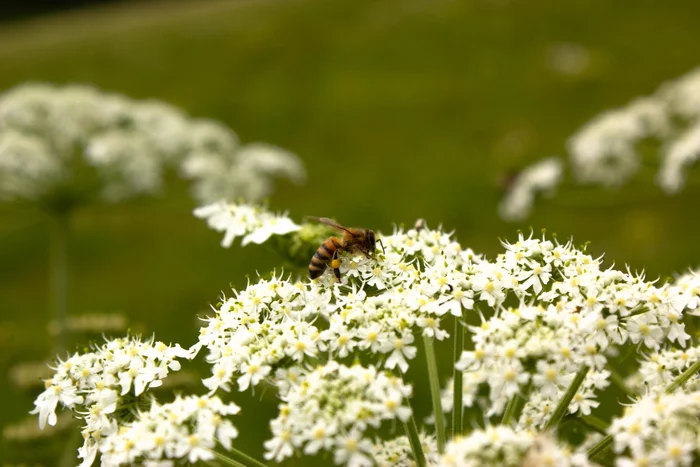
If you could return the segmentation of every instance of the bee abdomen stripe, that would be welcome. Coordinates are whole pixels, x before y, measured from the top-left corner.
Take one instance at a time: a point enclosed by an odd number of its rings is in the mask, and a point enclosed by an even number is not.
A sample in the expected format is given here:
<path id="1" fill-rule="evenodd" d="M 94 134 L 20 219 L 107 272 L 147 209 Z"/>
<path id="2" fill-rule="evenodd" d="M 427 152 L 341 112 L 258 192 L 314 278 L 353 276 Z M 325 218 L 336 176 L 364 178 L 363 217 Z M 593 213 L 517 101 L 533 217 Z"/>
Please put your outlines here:
<path id="1" fill-rule="evenodd" d="M 325 261 L 331 258 L 329 257 L 331 256 L 325 255 L 319 251 L 317 251 L 314 255 L 314 257 L 322 261 Z"/>
<path id="2" fill-rule="evenodd" d="M 332 256 L 334 252 L 335 251 L 330 248 L 326 246 L 325 241 L 321 246 L 326 252 L 326 254 L 327 252 L 330 258 L 331 254 Z"/>
<path id="3" fill-rule="evenodd" d="M 315 256 L 313 257 L 312 257 L 310 266 L 313 265 L 315 265 L 319 267 L 325 267 L 325 262 Z"/>

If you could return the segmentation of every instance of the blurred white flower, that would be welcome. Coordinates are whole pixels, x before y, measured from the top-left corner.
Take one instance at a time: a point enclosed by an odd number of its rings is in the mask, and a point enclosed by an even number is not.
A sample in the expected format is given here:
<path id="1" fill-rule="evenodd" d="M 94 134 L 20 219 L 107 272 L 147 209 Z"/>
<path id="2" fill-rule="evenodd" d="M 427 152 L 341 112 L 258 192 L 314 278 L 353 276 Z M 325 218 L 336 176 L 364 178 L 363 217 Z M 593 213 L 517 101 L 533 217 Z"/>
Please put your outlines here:
<path id="1" fill-rule="evenodd" d="M 594 466 L 587 459 L 585 453 L 572 453 L 568 446 L 562 446 L 547 434 L 535 434 L 530 431 L 514 431 L 511 427 L 497 426 L 472 431 L 468 436 L 456 436 L 447 445 L 444 453 L 439 459 L 436 465 L 440 467 L 538 467 L 545 466 L 568 467 L 579 467 Z"/>
<path id="2" fill-rule="evenodd" d="M 614 449 L 617 455 L 616 466 L 623 467 L 633 465 L 659 465 L 685 467 L 697 465 L 700 460 L 700 446 L 697 441 L 700 437 L 700 425 L 697 420 L 700 415 L 700 392 L 678 392 L 673 394 L 658 393 L 645 396 L 626 409 L 622 417 L 614 419 L 608 431 L 613 437 Z"/>
<path id="3" fill-rule="evenodd" d="M 8 199 L 21 198 L 39 202 L 67 191 L 74 196 L 98 196 L 109 201 L 158 192 L 162 186 L 164 172 L 170 167 L 178 168 L 182 175 L 193 180 L 193 194 L 201 204 L 242 197 L 252 201 L 260 200 L 272 192 L 272 178 L 286 177 L 296 183 L 303 181 L 305 176 L 303 165 L 296 156 L 282 149 L 258 143 L 240 146 L 236 135 L 231 129 L 217 122 L 192 118 L 173 106 L 153 100 L 138 101 L 116 94 L 104 93 L 90 86 L 73 85 L 61 87 L 44 84 L 25 84 L 0 95 L 0 197 Z M 89 180 L 96 173 L 99 181 Z"/>
<path id="4" fill-rule="evenodd" d="M 561 160 L 554 158 L 549 158 L 536 163 L 523 170 L 514 180 L 507 193 L 499 205 L 499 211 L 500 215 L 503 219 L 515 221 L 523 219 L 528 216 L 532 207 L 537 192 L 548 192 L 554 189 L 558 185 L 563 173 L 563 164 Z"/>
<path id="5" fill-rule="evenodd" d="M 627 105 L 601 113 L 580 128 L 568 141 L 570 172 L 580 184 L 596 184 L 608 187 L 621 186 L 635 176 L 641 165 L 641 157 L 638 151 L 639 144 L 645 140 L 652 140 L 660 144 L 659 157 L 659 167 L 656 177 L 657 182 L 666 193 L 672 194 L 681 190 L 685 182 L 685 173 L 700 157 L 700 68 L 681 77 L 661 85 L 654 94 L 634 99 Z M 525 216 L 531 199 L 521 194 L 521 204 L 517 204 L 511 190 L 501 203 L 500 214 L 505 220 L 518 220 Z M 510 209 L 504 207 L 517 206 Z"/>

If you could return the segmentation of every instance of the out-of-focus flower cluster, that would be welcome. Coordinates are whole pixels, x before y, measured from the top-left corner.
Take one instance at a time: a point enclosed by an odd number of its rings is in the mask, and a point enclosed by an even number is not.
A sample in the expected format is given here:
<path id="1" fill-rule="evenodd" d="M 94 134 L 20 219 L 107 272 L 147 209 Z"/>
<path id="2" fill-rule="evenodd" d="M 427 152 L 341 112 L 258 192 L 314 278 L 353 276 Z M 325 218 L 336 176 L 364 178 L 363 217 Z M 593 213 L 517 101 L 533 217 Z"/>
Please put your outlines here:
<path id="1" fill-rule="evenodd" d="M 672 394 L 651 394 L 642 398 L 633 405 L 627 408 L 623 416 L 614 420 L 609 430 L 613 437 L 614 449 L 618 456 L 615 465 L 619 467 L 631 467 L 643 465 L 656 465 L 686 467 L 697 465 L 700 460 L 700 425 L 698 421 L 700 414 L 700 392 L 679 392 Z"/>
<path id="2" fill-rule="evenodd" d="M 90 465 L 100 446 L 108 437 L 117 433 L 121 423 L 131 417 L 131 411 L 149 402 L 144 393 L 148 389 L 160 386 L 170 371 L 178 371 L 181 366 L 177 358 L 192 358 L 194 353 L 177 345 L 171 346 L 153 340 L 145 341 L 132 337 L 111 340 L 87 353 L 74 355 L 64 361 L 58 361 L 53 377 L 45 381 L 45 391 L 38 396 L 35 402 L 35 409 L 31 412 L 39 415 L 39 425 L 42 429 L 46 424 L 55 425 L 57 420 L 56 410 L 59 403 L 84 422 L 82 429 L 84 444 L 79 451 L 84 465 Z"/>
<path id="3" fill-rule="evenodd" d="M 700 360 L 700 347 L 695 346 L 687 349 L 677 350 L 665 350 L 653 353 L 644 360 L 637 372 L 631 375 L 627 382 L 627 386 L 636 393 L 640 395 L 663 393 L 671 384 L 678 377 L 694 363 Z M 683 392 L 700 391 L 700 374 L 696 373 L 683 386 Z"/>
<path id="4" fill-rule="evenodd" d="M 177 397 L 173 402 L 162 405 L 154 401 L 147 411 L 139 412 L 135 420 L 122 425 L 118 432 L 106 438 L 100 447 L 102 465 L 116 466 L 123 465 L 137 465 L 165 467 L 174 465 L 173 460 L 184 460 L 190 463 L 215 459 L 214 449 L 218 441 L 226 450 L 231 448 L 231 441 L 238 436 L 238 432 L 231 422 L 222 417 L 239 413 L 240 408 L 233 403 L 224 404 L 218 397 L 197 396 Z"/>
<path id="5" fill-rule="evenodd" d="M 563 174 L 563 162 L 556 158 L 549 158 L 538 162 L 526 168 L 516 176 L 504 197 L 499 204 L 499 214 L 504 220 L 517 221 L 527 217 L 535 201 L 535 197 L 538 192 L 551 192 L 559 183 Z"/>
<path id="6" fill-rule="evenodd" d="M 585 124 L 568 142 L 569 161 L 571 173 L 579 183 L 618 186 L 624 184 L 636 174 L 641 166 L 641 157 L 637 147 L 645 140 L 652 140 L 659 144 L 660 162 L 656 180 L 665 192 L 671 194 L 680 191 L 685 183 L 685 171 L 700 158 L 700 68 L 677 79 L 663 84 L 652 95 L 636 98 L 626 106 L 604 112 Z M 521 181 L 516 182 L 504 199 L 500 209 L 501 215 L 508 220 L 518 220 L 527 216 L 531 205 L 529 201 L 536 186 L 526 177 Z M 546 162 L 542 161 L 523 171 L 523 174 L 533 172 L 539 173 L 538 167 Z M 559 181 L 552 177 L 547 188 L 553 188 Z"/>
<path id="7" fill-rule="evenodd" d="M 168 167 L 175 167 L 185 177 L 193 180 L 193 194 L 201 204 L 242 197 L 251 200 L 258 200 L 269 194 L 272 188 L 271 177 L 287 177 L 294 181 L 304 180 L 304 170 L 299 158 L 284 150 L 264 144 L 240 145 L 236 134 L 226 126 L 215 121 L 191 118 L 177 108 L 155 100 L 137 101 L 118 94 L 104 93 L 92 87 L 76 85 L 60 87 L 46 84 L 25 84 L 0 95 L 0 197 L 40 201 L 67 190 L 75 191 L 76 180 L 94 172 L 100 177 L 98 182 L 80 183 L 88 193 L 79 193 L 78 196 L 91 195 L 92 189 L 105 200 L 115 200 L 157 192 L 162 186 L 164 173 Z"/>
<path id="8" fill-rule="evenodd" d="M 572 453 L 569 447 L 560 445 L 546 434 L 537 435 L 530 431 L 514 431 L 511 427 L 499 426 L 474 431 L 467 436 L 457 436 L 447 444 L 445 452 L 440 458 L 436 465 L 442 467 L 540 467 L 544 466 L 561 467 L 583 467 L 595 465 L 589 462 L 584 453 Z"/>
<path id="9" fill-rule="evenodd" d="M 377 440 L 373 446 L 371 452 L 371 458 L 378 467 L 415 467 L 416 464 L 408 436 L 400 436 L 396 438 L 388 440 Z M 439 457 L 435 436 L 428 435 L 420 432 L 419 437 L 427 465 L 432 466 L 437 464 Z"/>
<path id="10" fill-rule="evenodd" d="M 411 387 L 403 383 L 401 379 L 374 367 L 363 367 L 359 365 L 347 366 L 331 361 L 324 365 L 302 374 L 283 372 L 278 385 L 282 402 L 279 416 L 270 422 L 273 438 L 265 443 L 266 459 L 273 459 L 278 462 L 302 448 L 305 455 L 313 455 L 323 450 L 333 452 L 335 464 L 370 467 L 374 464 L 370 457 L 374 445 L 364 433 L 371 428 L 379 428 L 383 421 L 392 420 L 407 421 L 411 414 L 411 409 L 403 403 L 411 394 Z"/>

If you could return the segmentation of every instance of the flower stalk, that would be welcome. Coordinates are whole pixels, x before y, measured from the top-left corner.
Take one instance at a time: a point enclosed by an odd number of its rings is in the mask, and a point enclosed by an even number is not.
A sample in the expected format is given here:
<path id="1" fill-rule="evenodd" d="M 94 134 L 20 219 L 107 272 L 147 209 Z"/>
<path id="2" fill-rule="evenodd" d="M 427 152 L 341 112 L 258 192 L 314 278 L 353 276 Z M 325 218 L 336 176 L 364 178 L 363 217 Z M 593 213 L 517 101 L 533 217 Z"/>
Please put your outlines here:
<path id="1" fill-rule="evenodd" d="M 674 381 L 665 391 L 667 394 L 671 394 L 677 389 L 681 387 L 695 374 L 700 370 L 700 360 L 698 360 L 680 375 Z"/>
<path id="2" fill-rule="evenodd" d="M 528 398 L 532 385 L 532 381 L 529 381 L 522 393 L 516 393 L 511 399 L 506 407 L 501 425 L 509 426 L 518 421 L 524 407 L 526 399 Z"/>
<path id="3" fill-rule="evenodd" d="M 453 437 L 461 434 L 463 430 L 463 421 L 462 417 L 463 411 L 462 403 L 463 393 L 462 389 L 463 379 L 463 372 L 455 367 L 461 356 L 463 349 L 463 343 L 464 331 L 459 317 L 455 317 L 454 340 L 453 369 L 453 406 L 452 429 Z"/>
<path id="4" fill-rule="evenodd" d="M 570 404 L 584 380 L 590 369 L 590 367 L 584 365 L 576 374 L 571 384 L 557 406 L 551 418 L 544 428 L 547 430 L 552 429 L 556 427 L 562 419 L 566 413 Z"/>
<path id="5" fill-rule="evenodd" d="M 67 296 L 68 278 L 67 255 L 68 223 L 68 217 L 64 214 L 56 213 L 50 215 L 50 273 L 51 295 L 51 313 L 56 326 L 56 345 L 58 353 L 62 352 L 66 349 L 67 341 L 66 330 L 67 332 Z"/>
<path id="6" fill-rule="evenodd" d="M 423 338 L 430 385 L 433 410 L 435 420 L 437 444 L 439 453 L 444 453 L 446 439 L 445 432 L 445 425 L 440 396 L 440 387 L 439 378 L 435 353 L 432 337 L 423 335 Z M 461 393 L 461 388 L 459 392 Z"/>
<path id="7" fill-rule="evenodd" d="M 426 462 L 425 457 L 421 443 L 414 416 L 412 413 L 411 416 L 404 424 L 405 430 L 413 452 L 417 467 L 426 467 Z"/>

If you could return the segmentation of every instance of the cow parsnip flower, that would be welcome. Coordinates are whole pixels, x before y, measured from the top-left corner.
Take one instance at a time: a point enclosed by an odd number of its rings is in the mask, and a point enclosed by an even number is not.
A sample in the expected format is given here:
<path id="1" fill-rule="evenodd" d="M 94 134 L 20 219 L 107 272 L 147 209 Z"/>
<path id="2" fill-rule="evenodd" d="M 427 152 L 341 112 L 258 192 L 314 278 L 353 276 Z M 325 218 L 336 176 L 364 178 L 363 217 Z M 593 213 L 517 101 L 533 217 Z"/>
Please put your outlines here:
<path id="1" fill-rule="evenodd" d="M 378 467 L 415 467 L 416 464 L 408 436 L 401 436 L 388 440 L 376 440 L 371 451 L 371 458 Z M 435 436 L 424 433 L 419 434 L 420 441 L 425 457 L 427 465 L 436 465 L 439 457 Z"/>
<path id="2" fill-rule="evenodd" d="M 558 444 L 555 440 L 544 434 L 536 434 L 530 431 L 516 431 L 509 427 L 497 426 L 472 431 L 469 435 L 456 437 L 447 444 L 445 452 L 440 458 L 436 465 L 442 467 L 539 467 L 543 466 L 564 467 L 582 467 L 595 465 L 589 462 L 584 453 L 572 453 L 569 447 Z"/>
<path id="3" fill-rule="evenodd" d="M 685 183 L 685 173 L 700 157 L 700 67 L 681 77 L 663 84 L 653 94 L 635 99 L 625 106 L 603 112 L 584 125 L 568 140 L 569 169 L 575 179 L 582 184 L 595 184 L 609 187 L 622 185 L 631 179 L 639 170 L 641 163 L 638 147 L 642 141 L 651 139 L 660 143 L 659 164 L 656 181 L 666 193 L 673 194 L 681 190 Z M 527 215 L 526 209 L 532 194 L 516 183 L 504 198 L 500 209 L 502 217 L 508 220 L 519 220 Z M 522 171 L 528 173 L 546 162 L 542 161 Z M 550 190 L 559 182 L 552 178 L 552 185 L 547 185 Z"/>
<path id="4" fill-rule="evenodd" d="M 47 203 L 56 202 L 53 198 L 99 197 L 111 201 L 157 192 L 162 188 L 164 171 L 171 166 L 193 181 L 193 193 L 201 204 L 241 197 L 258 201 L 271 193 L 273 177 L 286 177 L 297 183 L 304 180 L 304 168 L 296 156 L 280 148 L 259 143 L 240 145 L 236 134 L 222 123 L 201 119 L 193 119 L 177 108 L 155 100 L 136 100 L 117 94 L 102 92 L 93 87 L 80 85 L 54 86 L 47 84 L 24 84 L 0 95 L 0 197 L 8 199 L 18 198 Z M 99 180 L 89 178 L 93 172 Z"/>
<path id="5" fill-rule="evenodd" d="M 273 438 L 265 442 L 265 459 L 273 459 L 278 462 L 301 450 L 308 455 L 313 455 L 322 450 L 333 452 L 335 465 L 370 466 L 374 465 L 371 457 L 373 445 L 364 433 L 371 428 L 376 429 L 385 421 L 395 420 L 405 422 L 412 416 L 411 410 L 403 401 L 411 396 L 411 387 L 403 383 L 401 379 L 387 372 L 359 365 L 347 366 L 331 361 L 324 365 L 298 375 L 278 386 L 281 400 L 280 413 L 271 423 Z"/>
<path id="6" fill-rule="evenodd" d="M 700 347 L 696 346 L 685 349 L 668 349 L 652 353 L 642 361 L 639 369 L 627 380 L 627 385 L 639 395 L 658 394 L 663 392 L 686 370 L 694 363 L 700 359 Z M 679 389 L 686 393 L 700 391 L 700 374 L 696 373 Z"/>
<path id="7" fill-rule="evenodd" d="M 192 351 L 181 348 L 178 344 L 171 346 L 154 340 L 142 341 L 137 337 L 108 340 L 103 345 L 94 347 L 92 352 L 74 355 L 64 361 L 59 360 L 54 368 L 54 375 L 45 381 L 45 391 L 35 399 L 35 408 L 31 413 L 39 415 L 39 426 L 43 429 L 46 424 L 56 425 L 56 410 L 59 403 L 83 421 L 82 433 L 85 441 L 81 451 L 84 466 L 89 466 L 102 440 L 118 432 L 124 417 L 130 413 L 130 407 L 151 404 L 145 393 L 149 388 L 161 386 L 165 377 L 171 372 L 181 368 L 178 358 L 190 359 L 195 355 Z"/>
<path id="8" fill-rule="evenodd" d="M 687 467 L 695 465 L 700 461 L 700 446 L 698 442 L 700 435 L 700 425 L 697 420 L 700 415 L 700 392 L 678 392 L 673 394 L 650 394 L 643 397 L 626 409 L 622 417 L 614 419 L 608 431 L 613 437 L 614 449 L 617 454 L 615 465 L 619 467 L 629 467 L 643 465 L 657 465 Z"/>
<path id="9" fill-rule="evenodd" d="M 226 417 L 238 413 L 241 409 L 233 403 L 224 404 L 218 397 L 198 396 L 177 396 L 174 402 L 161 405 L 154 400 L 148 410 L 139 412 L 134 420 L 121 425 L 119 431 L 107 437 L 98 444 L 102 465 L 117 466 L 160 462 L 160 465 L 174 465 L 175 460 L 185 461 L 193 463 L 215 459 L 214 449 L 219 442 L 226 450 L 231 448 L 232 442 L 238 435 L 238 431 Z M 97 451 L 98 443 L 94 443 L 92 456 Z"/>
<path id="10" fill-rule="evenodd" d="M 209 227 L 225 234 L 220 245 L 229 248 L 237 237 L 243 237 L 242 242 L 243 247 L 249 243 L 261 244 L 268 240 L 272 235 L 283 235 L 300 230 L 300 226 L 296 224 L 285 214 L 274 214 L 264 209 L 249 204 L 237 203 L 218 202 L 199 207 L 194 210 L 194 215 L 199 218 L 206 219 Z"/>
<path id="11" fill-rule="evenodd" d="M 499 204 L 499 214 L 503 219 L 515 221 L 521 220 L 527 217 L 531 211 L 537 192 L 551 192 L 559 183 L 563 174 L 563 162 L 556 158 L 548 158 L 529 166 L 516 176 L 506 195 Z"/>

